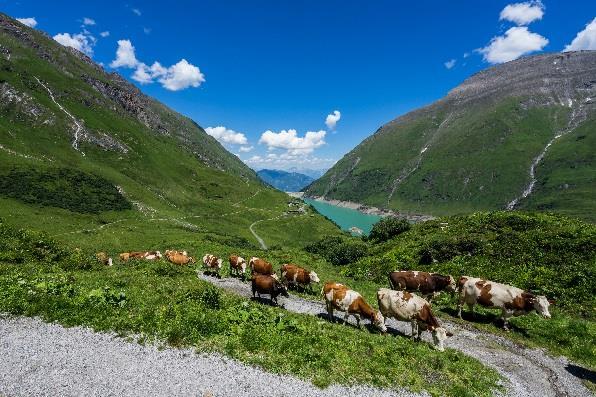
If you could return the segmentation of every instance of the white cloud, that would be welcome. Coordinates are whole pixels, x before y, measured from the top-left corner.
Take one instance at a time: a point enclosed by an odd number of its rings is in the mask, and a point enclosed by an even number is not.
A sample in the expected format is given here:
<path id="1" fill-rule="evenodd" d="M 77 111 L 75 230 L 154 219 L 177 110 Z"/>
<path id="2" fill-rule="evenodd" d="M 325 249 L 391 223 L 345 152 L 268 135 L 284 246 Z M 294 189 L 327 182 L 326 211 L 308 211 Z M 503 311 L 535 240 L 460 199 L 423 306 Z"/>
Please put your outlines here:
<path id="1" fill-rule="evenodd" d="M 96 25 L 95 19 L 94 21 L 93 19 L 86 17 L 84 17 L 83 20 L 83 25 L 91 26 Z"/>
<path id="2" fill-rule="evenodd" d="M 337 122 L 341 119 L 341 115 L 340 111 L 334 109 L 333 113 L 327 115 L 325 122 L 325 123 L 328 128 L 329 129 L 333 130 L 336 128 Z"/>
<path id="3" fill-rule="evenodd" d="M 463 55 L 463 57 L 464 59 L 469 57 L 471 54 L 469 52 L 465 52 Z"/>
<path id="4" fill-rule="evenodd" d="M 16 18 L 19 22 L 29 27 L 34 28 L 37 26 L 37 22 L 35 18 L 36 17 L 29 17 L 27 18 Z"/>
<path id="5" fill-rule="evenodd" d="M 500 20 L 506 20 L 514 23 L 520 26 L 527 25 L 536 20 L 540 20 L 544 14 L 544 5 L 539 1 L 532 1 L 528 2 L 518 3 L 508 5 L 500 12 Z"/>
<path id="6" fill-rule="evenodd" d="M 246 137 L 243 133 L 237 132 L 222 126 L 215 127 L 208 127 L 204 130 L 210 135 L 220 142 L 223 143 L 242 145 L 247 145 L 248 141 Z M 249 151 L 244 149 L 240 147 L 240 151 Z"/>
<path id="7" fill-rule="evenodd" d="M 591 22 L 586 25 L 585 29 L 579 32 L 570 44 L 565 47 L 564 51 L 592 50 L 596 50 L 596 17 Z"/>
<path id="8" fill-rule="evenodd" d="M 110 34 L 110 32 L 108 31 L 102 31 L 104 32 L 100 32 L 100 36 L 104 38 L 109 36 Z"/>
<path id="9" fill-rule="evenodd" d="M 117 40 L 118 48 L 116 52 L 116 59 L 111 62 L 110 66 L 114 68 L 121 67 L 125 67 L 132 68 L 136 67 L 139 63 L 136 57 L 135 53 L 135 49 L 130 40 Z"/>
<path id="10" fill-rule="evenodd" d="M 278 133 L 269 130 L 264 132 L 261 136 L 259 143 L 267 145 L 269 150 L 278 148 L 281 149 L 286 149 L 290 155 L 294 155 L 311 153 L 315 149 L 325 144 L 325 139 L 326 131 L 322 130 L 314 132 L 315 131 L 307 131 L 304 137 L 298 137 L 296 130 L 292 129 L 288 130 L 283 130 Z"/>
<path id="11" fill-rule="evenodd" d="M 247 159 L 243 159 L 242 161 L 252 168 L 258 170 L 264 168 L 271 168 L 291 171 L 297 167 L 302 168 L 306 167 L 310 169 L 328 169 L 337 161 L 330 158 L 321 158 L 314 156 L 301 154 L 299 155 L 292 155 L 288 153 L 278 154 L 270 153 L 265 156 L 258 155 L 254 155 Z"/>
<path id="12" fill-rule="evenodd" d="M 448 69 L 450 69 L 454 67 L 457 61 L 455 60 L 457 59 L 452 59 L 444 63 L 444 66 Z"/>
<path id="13" fill-rule="evenodd" d="M 132 78 L 142 84 L 147 84 L 152 83 L 157 80 L 165 88 L 172 91 L 176 91 L 191 87 L 197 87 L 206 81 L 204 75 L 197 66 L 191 64 L 184 59 L 169 67 L 164 67 L 158 62 L 154 62 L 151 68 L 136 58 L 135 49 L 130 40 L 118 40 L 118 48 L 116 52 L 116 59 L 109 65 L 114 68 L 122 67 L 131 68 L 135 68 Z"/>
<path id="14" fill-rule="evenodd" d="M 145 34 L 149 34 L 151 33 L 151 29 L 146 27 L 145 28 L 144 26 L 143 31 Z"/>
<path id="15" fill-rule="evenodd" d="M 163 87 L 172 91 L 176 91 L 190 87 L 197 87 L 206 81 L 204 75 L 199 68 L 189 63 L 184 59 L 167 69 L 167 71 L 159 80 Z"/>
<path id="16" fill-rule="evenodd" d="M 527 27 L 513 27 L 506 31 L 504 36 L 494 37 L 487 46 L 477 50 L 484 55 L 484 60 L 494 64 L 506 62 L 516 59 L 523 55 L 536 51 L 542 50 L 549 42 L 549 40 L 538 34 L 529 31 Z"/>
<path id="17" fill-rule="evenodd" d="M 243 146 L 241 147 L 240 147 L 239 151 L 244 153 L 252 151 L 255 148 L 252 146 Z"/>
<path id="18" fill-rule="evenodd" d="M 88 56 L 92 56 L 93 52 L 93 47 L 95 44 L 96 40 L 89 32 L 86 31 L 76 34 L 63 33 L 57 34 L 52 38 L 62 45 L 65 46 L 74 48 L 88 55 Z"/>
<path id="19" fill-rule="evenodd" d="M 141 16 L 142 13 L 141 12 L 138 8 L 132 8 L 131 11 L 138 16 Z"/>

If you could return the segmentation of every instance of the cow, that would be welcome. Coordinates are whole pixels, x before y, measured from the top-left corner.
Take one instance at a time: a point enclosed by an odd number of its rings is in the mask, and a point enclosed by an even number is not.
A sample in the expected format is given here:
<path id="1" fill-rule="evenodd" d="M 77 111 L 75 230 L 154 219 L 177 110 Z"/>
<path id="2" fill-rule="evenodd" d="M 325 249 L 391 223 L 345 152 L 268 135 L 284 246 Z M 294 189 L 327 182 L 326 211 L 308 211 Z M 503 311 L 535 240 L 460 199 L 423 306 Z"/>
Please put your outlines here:
<path id="1" fill-rule="evenodd" d="M 500 308 L 502 313 L 501 318 L 503 321 L 503 328 L 508 331 L 508 321 L 510 317 L 524 315 L 534 310 L 545 318 L 550 318 L 549 307 L 555 301 L 550 301 L 544 296 L 538 296 L 519 288 L 486 280 L 485 279 L 462 276 L 459 280 L 458 287 L 460 294 L 458 309 L 458 315 L 461 319 L 461 314 L 464 303 L 467 304 L 473 316 L 473 311 L 475 304 L 490 308 Z"/>
<path id="2" fill-rule="evenodd" d="M 166 257 L 167 259 L 168 255 L 179 254 L 187 256 L 188 255 L 187 251 L 170 250 L 166 250 L 164 254 Z"/>
<path id="3" fill-rule="evenodd" d="M 95 255 L 98 262 L 104 265 L 110 266 L 114 265 L 113 264 L 112 258 L 108 256 L 105 252 L 99 252 Z"/>
<path id="4" fill-rule="evenodd" d="M 278 295 L 282 295 L 286 297 L 289 297 L 288 291 L 284 285 L 275 278 L 270 275 L 253 274 L 251 280 L 251 285 L 253 297 L 255 297 L 255 293 L 259 295 L 259 298 L 263 294 L 269 294 L 272 302 L 278 305 L 278 301 L 277 299 Z"/>
<path id="5" fill-rule="evenodd" d="M 301 285 L 304 289 L 307 285 L 312 292 L 312 283 L 319 283 L 320 281 L 317 274 L 313 271 L 309 271 L 296 265 L 292 264 L 283 264 L 281 267 L 281 280 L 289 286 L 290 285 L 296 286 Z"/>
<path id="6" fill-rule="evenodd" d="M 270 275 L 277 279 L 272 264 L 260 258 L 252 257 L 249 262 L 249 266 L 252 274 Z"/>
<path id="7" fill-rule="evenodd" d="M 411 324 L 411 338 L 414 340 L 420 340 L 422 331 L 426 330 L 430 332 L 433 338 L 435 348 L 440 351 L 444 351 L 444 342 L 448 336 L 452 336 L 452 334 L 446 331 L 445 328 L 441 327 L 436 318 L 433 314 L 429 302 L 422 298 L 416 295 L 406 291 L 397 291 L 385 288 L 380 288 L 377 293 L 378 306 L 380 311 L 385 318 L 394 318 L 400 321 L 409 321 Z"/>
<path id="8" fill-rule="evenodd" d="M 132 252 L 126 252 L 119 255 L 121 261 L 126 262 L 131 259 L 135 259 L 156 260 L 162 258 L 162 254 L 158 251 L 134 251 Z"/>
<path id="9" fill-rule="evenodd" d="M 230 269 L 230 274 L 234 276 L 239 276 L 244 279 L 246 272 L 247 264 L 244 258 L 241 257 L 236 255 L 230 255 L 229 259 Z"/>
<path id="10" fill-rule="evenodd" d="M 442 291 L 452 292 L 456 292 L 456 283 L 454 278 L 450 275 L 446 276 L 435 273 L 431 273 L 420 271 L 395 271 L 389 274 L 389 279 L 390 287 L 395 290 L 404 290 L 410 292 L 417 292 L 430 302 L 436 295 Z"/>
<path id="11" fill-rule="evenodd" d="M 347 323 L 349 316 L 352 315 L 356 318 L 357 326 L 360 327 L 360 318 L 364 317 L 370 320 L 370 322 L 384 333 L 387 331 L 384 321 L 383 315 L 379 312 L 374 310 L 363 298 L 359 293 L 340 283 L 328 282 L 324 284 L 321 292 L 324 299 L 330 322 L 334 320 L 333 311 L 337 310 L 345 312 L 344 319 L 344 323 Z"/>
<path id="12" fill-rule="evenodd" d="M 188 255 L 181 252 L 175 251 L 166 251 L 166 257 L 168 261 L 174 264 L 181 265 L 195 264 L 195 260 L 193 257 L 189 256 Z"/>
<path id="13" fill-rule="evenodd" d="M 219 275 L 219 271 L 221 270 L 223 260 L 214 255 L 210 254 L 206 254 L 203 258 L 203 266 L 206 270 L 206 272 L 213 274 Z"/>

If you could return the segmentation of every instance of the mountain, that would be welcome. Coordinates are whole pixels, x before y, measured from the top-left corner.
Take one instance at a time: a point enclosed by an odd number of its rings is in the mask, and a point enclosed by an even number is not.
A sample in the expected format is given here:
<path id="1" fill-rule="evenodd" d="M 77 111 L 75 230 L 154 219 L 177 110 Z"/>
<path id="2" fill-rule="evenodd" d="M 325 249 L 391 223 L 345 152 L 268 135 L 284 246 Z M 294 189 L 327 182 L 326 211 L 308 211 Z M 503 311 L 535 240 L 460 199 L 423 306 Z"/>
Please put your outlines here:
<path id="1" fill-rule="evenodd" d="M 294 172 L 303 174 L 308 176 L 315 180 L 321 177 L 326 171 L 327 170 L 313 169 L 294 167 L 292 167 L 287 170 L 290 172 Z"/>
<path id="2" fill-rule="evenodd" d="M 489 68 L 472 76 L 435 103 L 404 115 L 384 125 L 345 156 L 322 177 L 305 189 L 307 195 L 352 201 L 393 210 L 441 215 L 496 209 L 519 209 L 552 211 L 596 221 L 596 51 L 536 55 Z"/>
<path id="3" fill-rule="evenodd" d="M 295 172 L 290 172 L 278 170 L 263 169 L 257 172 L 257 175 L 265 182 L 279 190 L 287 192 L 296 192 L 301 190 L 315 180 L 309 176 Z"/>
<path id="4" fill-rule="evenodd" d="M 262 184 L 255 173 L 204 131 L 198 124 L 146 95 L 115 73 L 109 73 L 81 52 L 61 45 L 42 32 L 29 28 L 4 14 L 0 14 L 0 218 L 11 224 L 45 231 L 80 245 L 142 249 L 152 241 L 156 244 L 192 237 L 192 242 L 205 238 L 224 242 L 239 237 L 256 245 L 259 240 L 248 227 L 254 222 L 261 222 L 256 230 L 265 241 L 277 244 L 285 242 L 298 245 L 315 238 L 320 233 L 332 233 L 335 227 L 321 217 L 279 218 L 278 224 L 263 221 L 281 214 L 287 209 L 288 196 Z M 277 227 L 287 230 L 287 234 L 280 233 Z M 285 223 L 293 227 L 281 227 L 279 223 Z"/>

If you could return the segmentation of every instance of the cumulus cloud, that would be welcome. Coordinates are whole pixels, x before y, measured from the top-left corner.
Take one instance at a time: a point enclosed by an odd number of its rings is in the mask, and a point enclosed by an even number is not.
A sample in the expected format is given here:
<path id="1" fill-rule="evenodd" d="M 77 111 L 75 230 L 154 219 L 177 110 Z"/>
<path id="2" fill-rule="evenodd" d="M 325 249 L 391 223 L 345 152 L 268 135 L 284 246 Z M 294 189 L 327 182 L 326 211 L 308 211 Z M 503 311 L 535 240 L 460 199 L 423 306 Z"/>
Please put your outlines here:
<path id="1" fill-rule="evenodd" d="M 93 19 L 86 17 L 84 17 L 83 20 L 83 25 L 90 26 L 96 25 L 95 19 L 94 21 Z"/>
<path id="2" fill-rule="evenodd" d="M 585 29 L 579 32 L 570 44 L 565 47 L 564 51 L 592 50 L 596 50 L 596 17 L 591 22 L 586 25 Z"/>
<path id="3" fill-rule="evenodd" d="M 141 16 L 142 13 L 141 12 L 138 8 L 132 8 L 131 11 L 138 16 Z"/>
<path id="4" fill-rule="evenodd" d="M 148 84 L 158 80 L 164 88 L 172 91 L 176 91 L 191 87 L 197 87 L 206 81 L 204 75 L 197 66 L 191 64 L 184 59 L 173 65 L 168 67 L 162 66 L 159 62 L 155 62 L 150 67 L 136 58 L 135 48 L 129 40 L 119 40 L 115 60 L 111 62 L 110 66 L 114 68 L 123 67 L 136 69 L 131 78 L 142 84 Z"/>
<path id="5" fill-rule="evenodd" d="M 321 158 L 310 155 L 292 155 L 288 153 L 277 154 L 273 153 L 270 153 L 265 156 L 258 155 L 254 155 L 247 159 L 243 159 L 242 161 L 252 168 L 257 170 L 264 168 L 271 168 L 291 171 L 297 167 L 307 167 L 310 169 L 328 169 L 337 161 L 330 158 Z"/>
<path id="6" fill-rule="evenodd" d="M 325 122 L 326 125 L 328 129 L 334 130 L 336 128 L 337 122 L 341 119 L 341 115 L 340 111 L 336 110 L 332 113 L 327 115 Z"/>
<path id="7" fill-rule="evenodd" d="M 90 56 L 94 55 L 93 54 L 93 46 L 95 45 L 96 39 L 88 31 L 84 31 L 77 34 L 63 33 L 57 34 L 52 38 L 62 45 L 65 46 L 74 48 Z"/>
<path id="8" fill-rule="evenodd" d="M 245 145 L 249 142 L 244 134 L 227 128 L 223 126 L 219 126 L 215 127 L 208 127 L 204 130 L 210 135 L 220 142 L 223 143 L 242 145 Z M 240 151 L 248 151 L 241 148 L 240 148 Z"/>
<path id="9" fill-rule="evenodd" d="M 539 20 L 544 16 L 544 5 L 539 1 L 531 1 L 529 2 L 517 3 L 508 5 L 500 12 L 500 20 L 507 20 L 521 26 L 527 25 L 534 21 Z"/>
<path id="10" fill-rule="evenodd" d="M 457 59 L 452 59 L 444 63 L 444 66 L 448 69 L 452 69 L 455 65 L 457 61 L 455 60 Z"/>
<path id="11" fill-rule="evenodd" d="M 116 58 L 109 65 L 114 68 L 122 67 L 135 68 L 139 63 L 135 54 L 135 49 L 130 40 L 117 40 L 118 47 L 116 53 Z"/>
<path id="12" fill-rule="evenodd" d="M 29 27 L 34 28 L 37 26 L 37 22 L 35 18 L 36 17 L 29 17 L 27 18 L 16 18 L 19 22 Z"/>
<path id="13" fill-rule="evenodd" d="M 325 144 L 325 139 L 326 131 L 322 130 L 318 131 L 307 131 L 304 137 L 299 137 L 296 130 L 292 129 L 288 130 L 283 130 L 278 133 L 268 130 L 263 133 L 258 143 L 267 145 L 269 150 L 276 149 L 286 149 L 290 155 L 306 154 L 311 153 L 315 149 Z"/>
<path id="14" fill-rule="evenodd" d="M 104 32 L 100 32 L 100 36 L 104 38 L 109 36 L 110 34 L 110 32 L 108 31 L 102 31 Z"/>
<path id="15" fill-rule="evenodd" d="M 252 151 L 255 148 L 252 146 L 241 146 L 239 150 L 240 152 L 244 152 L 244 153 Z"/>
<path id="16" fill-rule="evenodd" d="M 529 31 L 527 27 L 512 27 L 502 36 L 494 37 L 486 47 L 479 49 L 479 52 L 484 55 L 484 60 L 493 64 L 507 62 L 518 58 L 523 55 L 536 51 L 542 50 L 549 42 L 549 40 L 538 34 Z"/>

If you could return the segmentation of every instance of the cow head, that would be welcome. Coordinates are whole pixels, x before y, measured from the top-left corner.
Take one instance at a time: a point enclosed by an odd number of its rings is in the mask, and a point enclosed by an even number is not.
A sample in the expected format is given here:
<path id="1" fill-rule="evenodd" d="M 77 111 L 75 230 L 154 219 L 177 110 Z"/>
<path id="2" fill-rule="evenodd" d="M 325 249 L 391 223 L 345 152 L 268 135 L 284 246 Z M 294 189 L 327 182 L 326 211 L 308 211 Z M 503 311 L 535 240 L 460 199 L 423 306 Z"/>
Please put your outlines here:
<path id="1" fill-rule="evenodd" d="M 440 351 L 444 351 L 444 341 L 448 338 L 446 337 L 452 336 L 452 334 L 446 331 L 445 328 L 441 327 L 436 327 L 431 330 L 432 329 L 428 329 L 431 331 L 435 348 Z"/>
<path id="2" fill-rule="evenodd" d="M 155 256 L 157 257 L 155 258 L 161 259 L 162 257 L 162 255 L 160 251 L 156 251 Z"/>
<path id="3" fill-rule="evenodd" d="M 222 265 L 223 261 L 220 257 L 217 261 L 217 268 L 220 269 L 222 268 Z"/>
<path id="4" fill-rule="evenodd" d="M 289 297 L 289 294 L 286 287 L 282 284 L 276 280 L 274 287 L 274 289 L 278 294 L 283 296 L 285 297 Z"/>
<path id="5" fill-rule="evenodd" d="M 373 325 L 377 327 L 381 332 L 385 333 L 387 332 L 387 328 L 385 325 L 385 320 L 383 316 L 380 311 L 376 311 L 373 313 L 373 317 L 372 321 Z"/>
<path id="6" fill-rule="evenodd" d="M 195 260 L 194 257 L 188 257 L 189 261 L 189 263 L 194 264 L 197 262 Z"/>
<path id="7" fill-rule="evenodd" d="M 456 281 L 453 276 L 449 275 L 448 277 L 449 283 L 447 287 L 446 286 L 446 291 L 454 293 L 457 289 L 457 285 Z"/>
<path id="8" fill-rule="evenodd" d="M 551 318 L 549 311 L 550 302 L 549 301 L 545 296 L 536 296 L 534 297 L 533 298 L 533 306 L 537 313 L 541 315 L 545 318 Z"/>
<path id="9" fill-rule="evenodd" d="M 309 271 L 309 276 L 312 282 L 317 283 L 321 282 L 317 274 L 313 271 L 311 271 L 310 273 Z"/>

